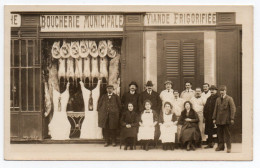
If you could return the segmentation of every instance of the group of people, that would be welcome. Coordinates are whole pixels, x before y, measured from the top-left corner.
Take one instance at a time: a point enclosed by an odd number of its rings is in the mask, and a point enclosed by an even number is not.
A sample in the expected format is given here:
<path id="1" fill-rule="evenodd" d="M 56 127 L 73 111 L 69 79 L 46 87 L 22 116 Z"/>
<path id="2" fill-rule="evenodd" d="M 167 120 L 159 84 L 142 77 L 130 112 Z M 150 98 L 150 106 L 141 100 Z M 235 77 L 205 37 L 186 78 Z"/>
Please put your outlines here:
<path id="1" fill-rule="evenodd" d="M 122 98 L 113 93 L 113 85 L 107 85 L 107 94 L 105 94 L 99 99 L 97 108 L 98 114 L 98 126 L 102 128 L 105 141 L 105 147 L 109 146 L 112 142 L 112 146 L 116 146 L 116 136 L 120 124 L 120 138 L 125 145 L 124 149 L 127 150 L 129 146 L 131 151 L 134 147 L 137 140 L 143 149 L 148 150 L 151 145 L 156 146 L 160 140 L 164 150 L 171 149 L 172 151 L 176 147 L 183 147 L 188 150 L 195 150 L 196 147 L 201 147 L 203 141 L 205 141 L 207 136 L 207 146 L 204 148 L 213 148 L 214 144 L 213 135 L 217 133 L 218 141 L 218 145 L 215 151 L 221 151 L 225 149 L 224 143 L 226 143 L 228 153 L 231 153 L 230 125 L 234 123 L 234 117 L 236 109 L 233 99 L 225 93 L 228 91 L 226 86 L 222 85 L 218 87 L 204 83 L 203 90 L 199 87 L 192 91 L 192 82 L 185 82 L 185 89 L 179 97 L 179 91 L 171 89 L 173 85 L 171 81 L 164 82 L 165 88 L 160 94 L 153 90 L 153 84 L 151 80 L 146 83 L 146 90 L 139 94 L 137 92 L 138 85 L 134 81 L 129 84 L 129 91 L 123 94 Z"/>

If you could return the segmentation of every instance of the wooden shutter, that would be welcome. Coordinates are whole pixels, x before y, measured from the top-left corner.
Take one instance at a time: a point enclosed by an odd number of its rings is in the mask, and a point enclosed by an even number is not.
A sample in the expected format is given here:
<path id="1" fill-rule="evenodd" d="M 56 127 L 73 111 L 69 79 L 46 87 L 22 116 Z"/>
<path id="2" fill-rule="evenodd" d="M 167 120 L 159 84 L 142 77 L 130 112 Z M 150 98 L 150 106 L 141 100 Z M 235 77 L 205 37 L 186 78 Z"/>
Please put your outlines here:
<path id="1" fill-rule="evenodd" d="M 178 89 L 179 87 L 179 83 L 181 71 L 180 66 L 180 57 L 181 53 L 180 46 L 180 40 L 165 40 L 164 43 L 164 51 L 165 63 L 166 75 L 167 79 L 173 81 L 173 82 Z"/>
<path id="2" fill-rule="evenodd" d="M 189 41 L 187 41 L 183 40 L 182 43 L 182 69 L 181 67 L 182 71 L 183 86 L 186 81 L 192 82 L 193 84 L 194 85 L 196 81 L 196 67 L 197 51 L 197 47 L 196 42 L 191 40 Z"/>

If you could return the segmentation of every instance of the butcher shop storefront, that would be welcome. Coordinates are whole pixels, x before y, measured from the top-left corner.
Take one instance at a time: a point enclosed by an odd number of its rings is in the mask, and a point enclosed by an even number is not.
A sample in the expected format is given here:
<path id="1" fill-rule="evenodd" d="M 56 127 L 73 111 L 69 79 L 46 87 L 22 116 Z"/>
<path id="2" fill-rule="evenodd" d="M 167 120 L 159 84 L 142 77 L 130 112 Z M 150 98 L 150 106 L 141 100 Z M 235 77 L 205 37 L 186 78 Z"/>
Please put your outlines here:
<path id="1" fill-rule="evenodd" d="M 99 97 L 105 93 L 107 84 L 113 85 L 115 94 L 120 96 L 128 90 L 128 84 L 132 81 L 136 81 L 139 87 L 138 92 L 144 91 L 146 80 L 153 80 L 155 91 L 160 92 L 164 89 L 164 80 L 171 80 L 173 84 L 173 89 L 184 90 L 184 81 L 191 81 L 194 88 L 206 82 L 215 85 L 225 84 L 229 89 L 229 94 L 234 98 L 237 108 L 237 120 L 234 132 L 236 141 L 241 141 L 242 130 L 241 61 L 241 26 L 235 23 L 235 13 L 214 13 L 210 12 L 200 13 L 144 13 L 89 13 L 85 12 L 69 13 L 23 12 L 12 14 L 11 42 L 11 63 L 10 67 L 11 83 L 11 105 L 10 109 L 11 121 L 11 143 L 25 142 L 60 143 L 101 142 L 103 139 L 102 130 L 97 129 L 97 111 L 96 106 Z M 56 125 L 63 125 L 63 132 L 56 129 Z M 49 136 L 56 131 L 57 138 Z M 59 111 L 58 116 L 54 117 L 54 112 Z"/>

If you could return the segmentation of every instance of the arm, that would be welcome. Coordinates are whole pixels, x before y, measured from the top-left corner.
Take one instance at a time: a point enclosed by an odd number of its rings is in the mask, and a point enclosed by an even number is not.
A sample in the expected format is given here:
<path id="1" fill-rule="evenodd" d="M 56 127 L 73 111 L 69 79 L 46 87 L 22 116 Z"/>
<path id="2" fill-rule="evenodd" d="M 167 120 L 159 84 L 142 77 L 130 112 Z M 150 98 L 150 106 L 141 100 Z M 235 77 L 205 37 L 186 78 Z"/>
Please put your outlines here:
<path id="1" fill-rule="evenodd" d="M 163 111 L 161 111 L 159 117 L 159 125 L 163 124 Z"/>
<path id="2" fill-rule="evenodd" d="M 190 120 L 190 122 L 196 123 L 194 122 L 199 122 L 199 118 L 197 113 L 194 111 L 195 118 Z"/>
<path id="3" fill-rule="evenodd" d="M 230 97 L 229 102 L 230 109 L 231 115 L 230 116 L 231 120 L 234 120 L 236 109 L 236 107 L 232 97 Z"/>
<path id="4" fill-rule="evenodd" d="M 154 121 L 153 126 L 157 126 L 156 125 L 158 122 L 158 116 L 156 111 L 153 111 L 153 117 Z"/>
<path id="5" fill-rule="evenodd" d="M 183 112 L 179 118 L 177 125 L 183 125 L 184 123 L 184 121 Z"/>
<path id="6" fill-rule="evenodd" d="M 98 102 L 97 111 L 99 111 L 102 105 L 103 99 L 104 99 L 104 95 L 100 98 L 99 98 Z"/>
<path id="7" fill-rule="evenodd" d="M 212 119 L 215 120 L 216 120 L 217 110 L 218 100 L 217 98 L 215 105 L 214 111 Z"/>
<path id="8" fill-rule="evenodd" d="M 125 119 L 126 113 L 125 111 L 122 115 L 121 120 L 120 118 L 120 122 L 121 126 L 124 126 L 125 128 L 126 124 Z"/>
<path id="9" fill-rule="evenodd" d="M 138 119 L 139 117 L 137 113 L 135 113 L 134 121 L 131 125 L 131 127 L 137 127 L 138 125 Z"/>
<path id="10" fill-rule="evenodd" d="M 119 97 L 119 96 L 116 95 L 117 106 L 118 106 L 119 111 L 120 113 L 122 109 L 121 105 L 121 101 Z"/>
<path id="11" fill-rule="evenodd" d="M 158 93 L 157 100 L 157 111 L 160 111 L 162 106 L 162 101 Z"/>

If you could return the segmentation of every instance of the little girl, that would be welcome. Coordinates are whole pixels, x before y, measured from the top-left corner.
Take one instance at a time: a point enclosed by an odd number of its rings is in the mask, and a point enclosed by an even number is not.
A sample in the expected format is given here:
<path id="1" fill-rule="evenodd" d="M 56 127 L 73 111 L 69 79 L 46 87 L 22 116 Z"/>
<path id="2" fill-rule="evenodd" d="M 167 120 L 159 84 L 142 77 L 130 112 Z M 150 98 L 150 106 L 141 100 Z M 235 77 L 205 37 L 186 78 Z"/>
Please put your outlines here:
<path id="1" fill-rule="evenodd" d="M 138 141 L 141 141 L 142 147 L 144 150 L 148 151 L 149 147 L 149 143 L 154 140 L 155 132 L 155 126 L 157 125 L 158 121 L 158 117 L 157 113 L 153 110 L 151 108 L 152 104 L 150 100 L 145 100 L 144 103 L 145 109 L 142 113 L 140 119 L 139 126 L 140 124 L 138 135 Z"/>
<path id="2" fill-rule="evenodd" d="M 164 107 L 161 113 L 160 114 L 159 121 L 161 136 L 160 134 L 160 139 L 162 142 L 163 146 L 163 150 L 167 150 L 169 146 L 171 150 L 174 150 L 174 146 L 173 144 L 175 141 L 175 135 L 177 132 L 177 118 L 175 114 L 176 113 L 172 113 L 172 106 L 170 102 L 165 102 L 164 105 Z"/>

